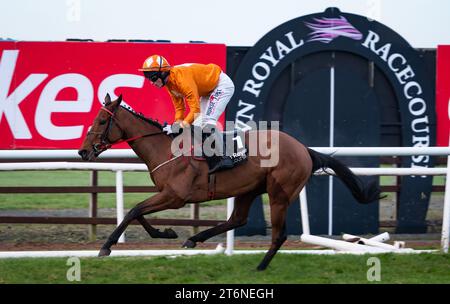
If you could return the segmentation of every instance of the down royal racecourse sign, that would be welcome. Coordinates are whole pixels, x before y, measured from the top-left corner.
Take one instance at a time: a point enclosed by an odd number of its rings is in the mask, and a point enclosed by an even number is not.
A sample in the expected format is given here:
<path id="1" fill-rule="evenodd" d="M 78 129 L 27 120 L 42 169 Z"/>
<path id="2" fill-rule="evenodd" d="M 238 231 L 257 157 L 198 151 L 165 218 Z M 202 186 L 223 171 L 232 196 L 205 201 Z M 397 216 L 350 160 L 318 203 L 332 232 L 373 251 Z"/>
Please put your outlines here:
<path id="1" fill-rule="evenodd" d="M 361 105 L 363 97 L 371 94 L 375 96 L 369 106 L 379 109 L 384 95 L 379 95 L 380 89 L 388 92 L 395 101 L 395 107 L 389 108 L 391 117 L 396 115 L 401 123 L 399 145 L 410 147 L 435 146 L 436 139 L 435 122 L 435 95 L 432 78 L 435 76 L 429 74 L 419 53 L 393 30 L 378 22 L 362 16 L 342 12 L 335 8 L 329 8 L 325 12 L 299 17 L 280 25 L 265 35 L 247 52 L 238 69 L 234 78 L 236 90 L 227 112 L 227 120 L 234 119 L 237 127 L 244 130 L 251 128 L 249 121 L 270 120 L 285 120 L 281 125 L 283 130 L 293 130 L 292 123 L 286 117 L 292 118 L 292 111 L 287 106 L 293 99 L 299 113 L 318 104 L 318 100 L 331 97 L 309 93 L 302 95 L 303 101 L 296 94 L 300 91 L 314 91 L 314 87 L 320 87 L 319 82 L 328 81 L 325 90 L 331 90 L 328 85 L 330 72 L 320 74 L 320 69 L 329 71 L 340 59 L 340 74 L 363 71 L 359 79 L 370 82 L 364 90 L 354 82 L 345 83 L 341 78 L 339 90 L 350 96 L 352 91 L 365 92 L 360 99 L 354 97 L 355 107 L 347 104 L 349 108 L 339 111 L 352 113 L 347 125 L 363 117 L 354 108 Z M 423 176 L 404 176 L 401 182 L 400 202 L 397 212 L 397 232 L 425 232 L 425 218 L 431 191 L 432 178 Z M 401 157 L 402 167 L 433 167 L 433 157 L 419 156 Z M 367 69 L 369 65 L 386 79 L 384 84 L 369 79 Z M 329 109 L 313 108 L 318 120 L 324 121 L 330 119 L 331 105 Z M 382 122 L 380 113 L 375 112 L 371 115 L 377 117 L 377 125 L 364 125 L 369 129 L 379 129 Z M 317 59 L 323 53 L 328 53 L 330 59 L 327 67 Z M 357 68 L 342 68 L 342 62 L 360 64 Z M 352 132 L 345 135 L 342 129 L 339 134 L 335 131 L 336 135 L 351 140 Z M 313 78 L 314 73 L 322 76 L 314 78 L 316 82 L 308 82 L 309 87 L 305 87 L 307 77 Z M 296 127 L 307 122 L 303 121 L 295 123 Z M 361 142 L 355 141 L 352 146 L 360 146 Z M 328 128 L 333 131 L 331 119 Z M 364 232 L 377 232 L 371 228 Z M 305 138 L 296 136 L 301 142 Z M 381 137 L 380 133 L 370 135 Z M 305 66 L 314 67 L 308 70 Z"/>
<path id="2" fill-rule="evenodd" d="M 290 21 L 275 29 L 262 39 L 251 49 L 238 70 L 234 100 L 237 104 L 235 120 L 237 126 L 241 129 L 248 129 L 247 121 L 262 119 L 262 112 L 263 108 L 258 106 L 269 93 L 273 82 L 279 73 L 296 58 L 315 52 L 330 50 L 340 50 L 356 53 L 376 63 L 379 68 L 383 70 L 395 89 L 400 106 L 403 123 L 403 146 L 430 146 L 434 140 L 434 132 L 429 126 L 435 122 L 434 105 L 434 89 L 427 76 L 415 50 L 402 38 L 376 21 L 369 21 L 364 17 L 340 12 L 336 9 L 330 9 L 324 14 L 316 14 L 303 17 L 297 22 Z M 410 160 L 410 166 L 430 167 L 430 156 L 412 156 Z"/>

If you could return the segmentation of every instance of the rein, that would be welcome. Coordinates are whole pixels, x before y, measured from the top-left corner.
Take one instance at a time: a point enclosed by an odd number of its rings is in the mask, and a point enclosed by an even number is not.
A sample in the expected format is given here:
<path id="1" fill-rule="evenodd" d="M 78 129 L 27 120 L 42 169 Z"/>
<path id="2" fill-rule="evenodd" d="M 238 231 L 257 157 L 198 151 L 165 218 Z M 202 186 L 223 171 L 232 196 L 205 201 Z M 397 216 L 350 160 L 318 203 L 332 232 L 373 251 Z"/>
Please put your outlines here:
<path id="1" fill-rule="evenodd" d="M 113 146 L 125 142 L 130 142 L 142 138 L 154 136 L 162 134 L 167 134 L 163 131 L 135 136 L 131 138 L 125 139 L 121 139 L 114 143 L 107 143 L 107 138 L 111 129 L 114 120 L 123 134 L 125 134 L 115 117 L 115 111 L 113 112 L 106 108 L 102 106 L 100 109 L 106 112 L 110 115 L 110 119 L 107 127 L 102 133 L 98 132 L 90 132 L 93 134 L 101 134 L 101 143 L 93 144 L 93 148 L 94 152 L 98 154 L 107 150 Z M 177 159 L 183 155 L 179 155 L 170 159 L 160 164 L 151 171 L 152 174 L 154 172 L 163 166 Z"/>
<path id="2" fill-rule="evenodd" d="M 129 142 L 133 141 L 137 139 L 159 135 L 164 133 L 162 130 L 161 132 L 151 133 L 143 135 L 135 136 L 131 138 L 127 139 L 122 139 L 114 143 L 106 144 L 107 148 L 109 148 L 115 145 L 125 142 Z"/>
<path id="3" fill-rule="evenodd" d="M 113 112 L 108 109 L 104 107 L 103 107 L 99 109 L 102 110 L 106 112 L 110 115 L 110 119 L 107 127 L 103 133 L 100 134 L 102 134 L 101 139 L 101 143 L 97 143 L 93 145 L 93 149 L 96 153 L 100 153 L 105 151 L 115 145 L 117 145 L 126 142 L 130 142 L 141 138 L 153 136 L 162 134 L 166 133 L 163 131 L 141 135 L 135 136 L 131 138 L 125 139 L 121 139 L 114 143 L 107 143 L 107 139 L 110 131 L 112 127 L 113 120 L 115 121 L 122 133 L 124 133 L 118 122 L 115 117 L 115 111 Z M 93 134 L 97 134 L 97 132 L 90 132 Z"/>

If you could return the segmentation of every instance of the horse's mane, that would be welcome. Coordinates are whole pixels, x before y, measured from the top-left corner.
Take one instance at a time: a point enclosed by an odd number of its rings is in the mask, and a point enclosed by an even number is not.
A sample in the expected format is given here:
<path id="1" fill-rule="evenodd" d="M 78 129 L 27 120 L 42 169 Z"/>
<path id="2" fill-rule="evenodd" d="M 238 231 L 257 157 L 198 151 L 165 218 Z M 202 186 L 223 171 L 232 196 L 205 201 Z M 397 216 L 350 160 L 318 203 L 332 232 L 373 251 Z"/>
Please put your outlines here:
<path id="1" fill-rule="evenodd" d="M 142 113 L 138 113 L 136 112 L 131 108 L 121 105 L 121 107 L 138 118 L 156 127 L 162 131 L 163 127 L 157 120 L 154 120 L 150 118 L 145 117 Z"/>

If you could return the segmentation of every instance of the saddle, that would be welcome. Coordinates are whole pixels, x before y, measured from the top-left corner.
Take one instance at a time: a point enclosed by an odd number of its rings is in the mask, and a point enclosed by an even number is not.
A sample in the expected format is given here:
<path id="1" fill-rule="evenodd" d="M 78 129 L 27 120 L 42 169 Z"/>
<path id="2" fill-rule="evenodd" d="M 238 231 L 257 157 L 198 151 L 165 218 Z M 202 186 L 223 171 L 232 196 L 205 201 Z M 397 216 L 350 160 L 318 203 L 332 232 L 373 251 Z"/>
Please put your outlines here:
<path id="1" fill-rule="evenodd" d="M 218 131 L 215 127 L 201 129 L 195 126 L 191 128 L 191 142 L 193 159 L 207 162 L 209 168 L 208 177 L 208 198 L 213 200 L 215 192 L 215 173 L 221 171 L 233 168 L 245 162 L 248 158 L 248 149 L 245 140 L 244 132 L 239 130 L 235 130 L 223 132 Z M 173 134 L 173 138 L 179 136 L 186 130 L 182 129 L 180 133 Z"/>
<path id="2" fill-rule="evenodd" d="M 218 131 L 214 128 L 210 132 L 197 129 L 199 127 L 191 127 L 191 142 L 193 157 L 194 159 L 207 162 L 210 169 L 214 166 L 216 162 L 225 157 L 228 157 L 232 162 L 234 167 L 244 162 L 248 159 L 248 150 L 243 131 L 237 130 L 228 131 L 224 132 Z M 171 134 L 172 139 L 179 136 L 184 132 L 182 128 L 179 133 L 175 133 Z M 200 151 L 201 154 L 197 153 Z"/>

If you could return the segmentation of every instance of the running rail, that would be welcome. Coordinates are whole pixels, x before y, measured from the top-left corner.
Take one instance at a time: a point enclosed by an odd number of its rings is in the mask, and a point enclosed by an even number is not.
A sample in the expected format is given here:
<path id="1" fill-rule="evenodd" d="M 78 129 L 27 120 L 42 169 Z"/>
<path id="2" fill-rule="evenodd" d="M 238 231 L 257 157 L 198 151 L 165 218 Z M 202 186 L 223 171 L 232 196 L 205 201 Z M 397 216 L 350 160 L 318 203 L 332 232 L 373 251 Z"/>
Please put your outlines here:
<path id="1" fill-rule="evenodd" d="M 450 147 L 324 147 L 312 147 L 314 150 L 335 156 L 406 156 L 421 155 L 448 156 L 447 168 L 352 168 L 357 175 L 446 175 L 441 246 L 443 252 L 448 253 L 450 236 L 450 156 Z M 119 223 L 123 218 L 123 182 L 122 171 L 147 171 L 147 167 L 143 164 L 90 163 L 48 162 L 40 162 L 38 163 L 4 163 L 0 164 L 0 171 L 31 170 L 99 170 L 112 171 L 116 172 L 116 185 L 117 219 Z M 80 159 L 76 150 L 0 150 L 0 159 Z M 136 154 L 131 150 L 127 149 L 114 149 L 103 152 L 101 158 L 105 159 L 112 158 L 137 158 Z M 226 254 L 233 254 L 234 233 L 230 232 L 227 236 L 227 243 Z M 300 193 L 300 199 L 301 211 L 307 213 L 306 193 Z M 302 219 L 303 231 L 309 232 L 309 225 L 306 215 Z M 233 209 L 234 200 L 229 198 L 227 202 L 227 208 L 228 212 Z M 120 240 L 124 240 L 124 235 Z"/>
<path id="2" fill-rule="evenodd" d="M 446 156 L 450 155 L 450 147 L 310 147 L 310 148 L 319 152 L 336 156 L 404 156 L 421 155 Z M 0 159 L 50 159 L 54 160 L 59 159 L 79 159 L 78 150 L 0 150 Z M 105 151 L 101 154 L 100 158 L 104 159 L 119 158 L 137 158 L 137 156 L 132 149 L 113 149 Z"/>

